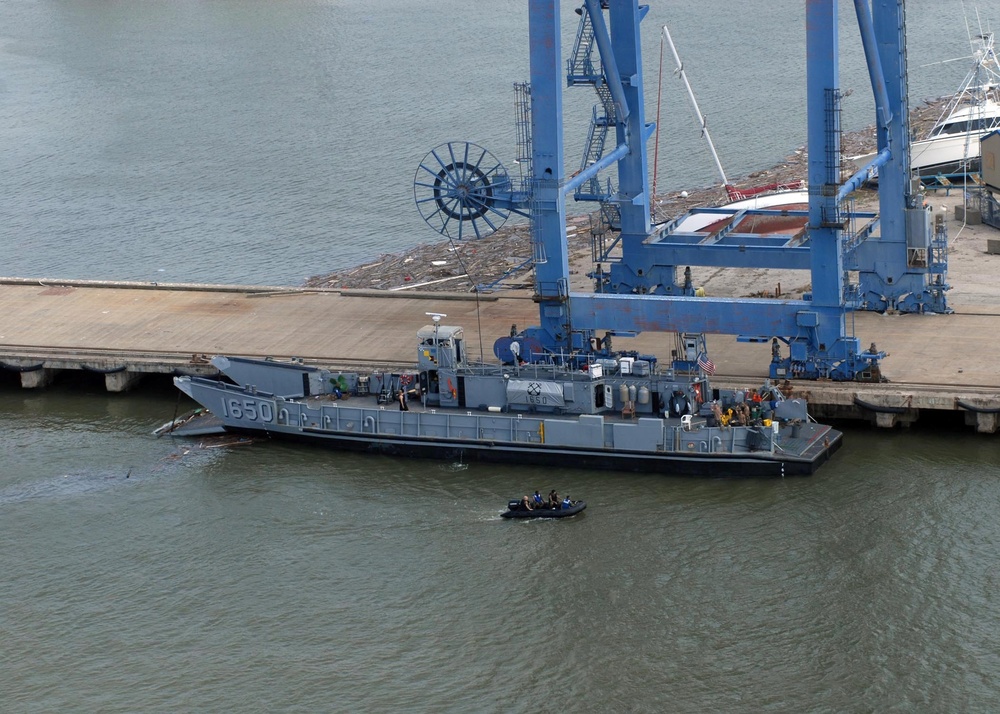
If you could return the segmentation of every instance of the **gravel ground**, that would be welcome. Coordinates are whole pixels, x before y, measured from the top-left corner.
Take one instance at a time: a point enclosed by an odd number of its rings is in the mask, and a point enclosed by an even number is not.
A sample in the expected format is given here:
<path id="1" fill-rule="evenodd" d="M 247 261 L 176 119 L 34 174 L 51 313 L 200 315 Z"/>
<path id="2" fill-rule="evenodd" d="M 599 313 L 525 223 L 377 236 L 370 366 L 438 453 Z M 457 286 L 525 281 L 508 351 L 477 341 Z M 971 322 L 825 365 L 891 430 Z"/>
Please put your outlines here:
<path id="1" fill-rule="evenodd" d="M 523 224 L 504 227 L 495 234 L 480 240 L 423 244 L 402 253 L 381 255 L 365 264 L 310 278 L 304 285 L 318 288 L 407 290 L 417 288 L 423 291 L 470 292 L 478 285 L 501 289 L 530 288 L 532 279 L 529 261 L 531 254 L 529 227 Z M 770 295 L 783 278 L 772 271 L 704 268 L 692 270 L 695 282 L 714 294 L 722 294 L 721 285 L 729 286 L 724 292 L 747 291 L 743 296 Z M 669 220 L 695 207 L 720 205 L 729 201 L 721 185 L 654 196 L 654 223 Z M 568 244 L 573 290 L 581 290 L 590 281 L 583 276 L 592 269 L 591 214 L 568 217 Z M 806 178 L 806 149 L 801 147 L 773 168 L 753 173 L 734 182 L 737 188 L 802 181 Z M 915 136 L 924 136 L 940 115 L 945 98 L 925 104 L 911 111 L 911 130 Z M 845 157 L 863 155 L 875 150 L 874 128 L 867 129 L 845 134 L 842 139 L 842 153 Z M 807 289 L 809 285 L 787 275 L 781 294 L 795 294 Z M 859 205 L 871 205 L 875 200 L 873 191 L 860 191 Z M 858 168 L 845 159 L 844 170 L 848 175 Z"/>

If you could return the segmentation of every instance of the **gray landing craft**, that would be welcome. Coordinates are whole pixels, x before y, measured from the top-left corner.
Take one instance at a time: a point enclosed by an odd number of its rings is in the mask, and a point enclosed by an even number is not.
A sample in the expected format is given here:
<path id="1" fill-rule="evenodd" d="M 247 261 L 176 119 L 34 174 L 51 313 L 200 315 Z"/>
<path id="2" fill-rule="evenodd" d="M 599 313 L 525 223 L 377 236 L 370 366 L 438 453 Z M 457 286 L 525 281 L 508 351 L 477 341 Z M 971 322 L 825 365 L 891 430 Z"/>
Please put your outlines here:
<path id="1" fill-rule="evenodd" d="M 347 450 L 437 458 L 658 472 L 692 476 L 727 477 L 810 474 L 840 446 L 842 434 L 809 418 L 804 401 L 787 399 L 770 383 L 751 391 L 714 390 L 702 330 L 772 342 L 771 378 L 872 379 L 885 353 L 861 352 L 857 336 L 847 334 L 847 315 L 856 305 L 844 296 L 871 292 L 886 306 L 903 304 L 901 289 L 914 309 L 945 312 L 943 272 L 897 270 L 870 288 L 848 289 L 843 245 L 869 245 L 860 233 L 848 242 L 841 204 L 867 173 L 862 171 L 840 186 L 839 146 L 835 0 L 808 2 L 810 184 L 808 244 L 723 230 L 662 242 L 667 230 L 652 226 L 647 146 L 656 126 L 646 121 L 639 27 L 648 7 L 635 0 L 587 0 L 577 11 L 580 21 L 571 61 L 563 63 L 558 0 L 529 0 L 530 83 L 514 85 L 519 175 L 513 177 L 486 149 L 467 142 L 448 142 L 431 151 L 416 169 L 413 198 L 426 222 L 451 240 L 489 235 L 513 213 L 530 218 L 535 297 L 540 323 L 496 340 L 493 363 L 475 363 L 467 357 L 462 328 L 440 324 L 440 316 L 417 333 L 415 367 L 402 373 L 335 372 L 299 363 L 216 357 L 212 362 L 230 382 L 178 376 L 176 385 L 213 414 L 225 430 L 305 441 Z M 679 280 L 680 265 L 811 270 L 810 300 L 697 298 L 689 279 Z M 568 197 L 600 204 L 600 225 L 594 234 L 594 293 L 571 291 L 566 217 Z M 900 136 L 873 161 L 883 167 L 880 195 L 894 198 L 885 225 L 920 225 L 919 245 L 927 244 L 930 218 L 911 204 L 902 166 L 908 132 L 893 124 Z M 579 172 L 566 176 L 561 92 L 565 85 L 594 89 L 600 101 L 592 114 L 587 149 Z M 612 350 L 611 339 L 642 332 L 673 333 L 679 342 L 668 364 L 653 356 Z M 892 239 L 854 265 L 863 277 L 869 264 L 897 266 L 911 241 Z M 901 0 L 896 7 L 879 6 L 875 21 L 900 59 Z M 857 7 L 866 47 L 875 47 L 869 12 Z M 879 82 L 877 96 L 882 118 L 896 116 Z"/>
<path id="2" fill-rule="evenodd" d="M 579 468 L 642 471 L 701 477 L 774 477 L 811 474 L 841 445 L 842 433 L 809 418 L 804 400 L 784 398 L 770 383 L 753 391 L 713 390 L 704 367 L 708 365 L 700 335 L 679 335 L 677 359 L 662 369 L 654 356 L 600 350 L 557 365 L 535 350 L 530 337 L 503 337 L 494 344 L 495 364 L 469 362 L 461 328 L 435 322 L 417 332 L 417 364 L 412 372 L 337 372 L 293 362 L 216 357 L 212 363 L 233 382 L 197 377 L 175 377 L 176 386 L 211 412 L 226 431 L 309 442 L 343 450 L 453 460 L 525 463 Z M 405 394 L 405 411 L 400 403 L 399 392 Z M 200 428 L 198 418 L 186 428 Z"/>

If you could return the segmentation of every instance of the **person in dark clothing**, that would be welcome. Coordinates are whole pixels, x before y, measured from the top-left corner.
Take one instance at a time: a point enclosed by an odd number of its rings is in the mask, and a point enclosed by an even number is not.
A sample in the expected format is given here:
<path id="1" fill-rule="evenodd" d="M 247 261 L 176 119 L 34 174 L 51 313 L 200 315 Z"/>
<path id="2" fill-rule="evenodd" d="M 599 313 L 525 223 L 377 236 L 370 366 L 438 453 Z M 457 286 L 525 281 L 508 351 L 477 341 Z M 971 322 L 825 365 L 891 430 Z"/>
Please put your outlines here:
<path id="1" fill-rule="evenodd" d="M 559 498 L 557 493 L 554 489 L 549 492 L 548 498 L 548 506 L 552 508 L 557 508 L 559 505 Z"/>
<path id="2" fill-rule="evenodd" d="M 400 411 L 408 411 L 407 398 L 404 390 L 400 389 L 398 393 L 398 397 L 399 407 Z"/>

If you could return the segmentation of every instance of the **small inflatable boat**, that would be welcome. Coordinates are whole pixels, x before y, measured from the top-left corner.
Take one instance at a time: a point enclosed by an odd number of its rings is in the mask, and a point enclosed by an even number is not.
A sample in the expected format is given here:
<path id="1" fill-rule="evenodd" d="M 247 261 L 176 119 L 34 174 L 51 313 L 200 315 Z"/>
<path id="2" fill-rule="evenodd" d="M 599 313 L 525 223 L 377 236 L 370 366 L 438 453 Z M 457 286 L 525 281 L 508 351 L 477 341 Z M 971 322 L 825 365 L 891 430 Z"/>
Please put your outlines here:
<path id="1" fill-rule="evenodd" d="M 556 507 L 538 506 L 527 510 L 520 500 L 510 500 L 506 511 L 501 514 L 503 518 L 563 518 L 575 515 L 586 508 L 586 502 L 582 500 L 572 501 L 569 507 Z"/>

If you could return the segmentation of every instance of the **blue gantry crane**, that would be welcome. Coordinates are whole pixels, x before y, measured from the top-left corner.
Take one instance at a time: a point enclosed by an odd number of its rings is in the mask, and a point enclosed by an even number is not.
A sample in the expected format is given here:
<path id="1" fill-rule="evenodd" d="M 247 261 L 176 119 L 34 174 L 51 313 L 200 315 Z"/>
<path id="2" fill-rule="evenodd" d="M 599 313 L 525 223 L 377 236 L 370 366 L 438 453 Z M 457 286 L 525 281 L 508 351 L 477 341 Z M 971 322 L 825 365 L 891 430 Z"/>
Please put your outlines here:
<path id="1" fill-rule="evenodd" d="M 512 212 L 531 217 L 536 299 L 541 323 L 523 334 L 554 360 L 589 354 L 608 342 L 594 339 L 596 331 L 629 335 L 645 331 L 736 334 L 749 341 L 773 341 L 771 376 L 847 380 L 877 377 L 881 351 L 861 349 L 858 338 L 848 333 L 847 316 L 855 309 L 947 312 L 943 228 L 932 230 L 931 217 L 910 177 L 909 162 L 903 0 L 854 0 L 875 98 L 879 153 L 873 161 L 844 183 L 841 179 L 837 0 L 806 0 L 809 206 L 806 240 L 718 231 L 709 236 L 680 234 L 652 226 L 646 145 L 656 127 L 645 119 L 640 26 L 649 9 L 635 0 L 586 0 L 577 11 L 581 18 L 571 58 L 563 64 L 559 0 L 529 1 L 530 84 L 516 86 L 519 122 L 519 179 L 512 178 L 490 152 L 474 144 L 452 142 L 431 151 L 418 168 L 414 184 L 416 202 L 426 221 L 449 238 L 478 237 L 497 229 Z M 812 293 L 802 300 L 694 297 L 686 281 L 678 282 L 678 265 L 794 268 L 811 271 Z M 570 292 L 565 203 L 570 198 L 597 201 L 606 220 L 619 230 L 620 255 L 593 293 Z M 565 172 L 562 105 L 564 71 L 566 84 L 592 86 L 598 97 L 580 170 L 568 177 Z M 879 172 L 879 214 L 852 214 L 846 207 L 849 196 L 875 167 Z M 604 169 L 616 169 L 617 183 L 598 179 Z M 848 270 L 858 271 L 858 284 L 848 283 Z"/>

